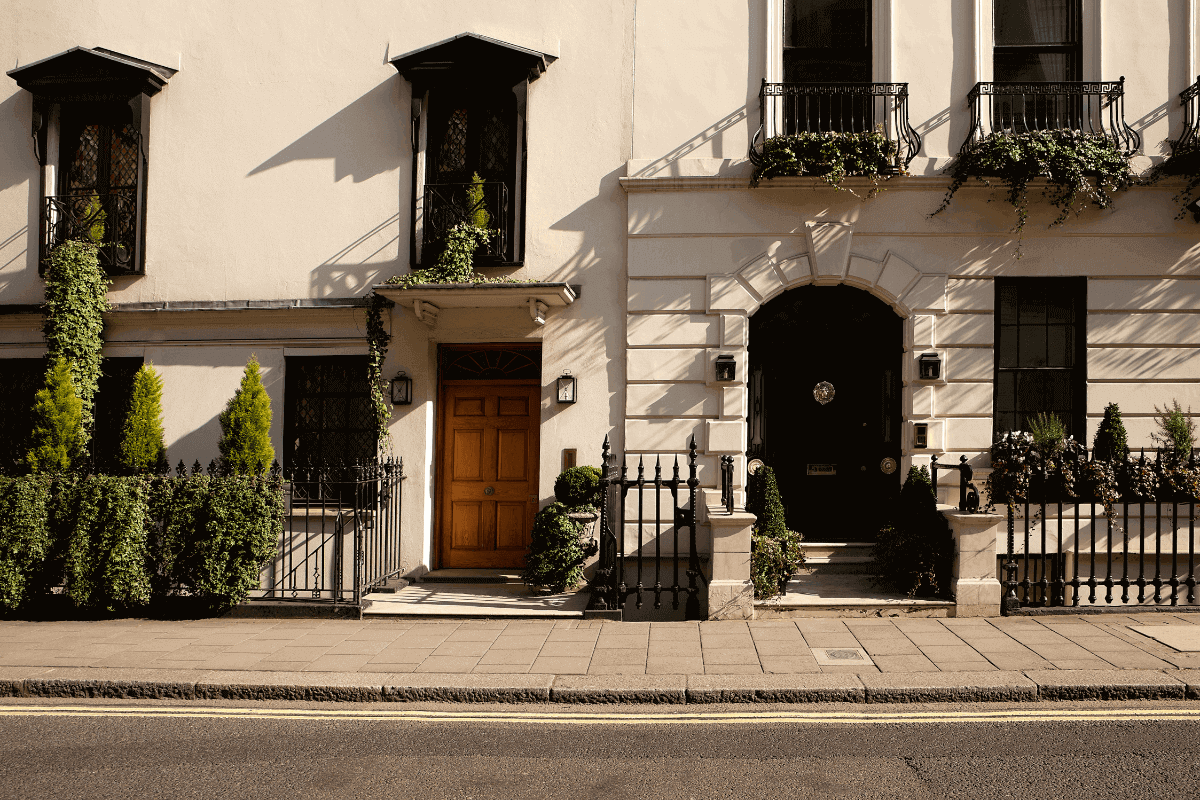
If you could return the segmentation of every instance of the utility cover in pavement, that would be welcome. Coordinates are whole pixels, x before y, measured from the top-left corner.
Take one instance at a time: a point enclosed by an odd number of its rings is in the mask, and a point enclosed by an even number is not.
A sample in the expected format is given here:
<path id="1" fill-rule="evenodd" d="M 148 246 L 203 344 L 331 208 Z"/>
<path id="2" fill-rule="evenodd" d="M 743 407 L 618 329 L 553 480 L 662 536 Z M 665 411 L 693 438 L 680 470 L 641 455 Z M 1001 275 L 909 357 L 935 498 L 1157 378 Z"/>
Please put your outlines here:
<path id="1" fill-rule="evenodd" d="M 872 661 L 863 648 L 845 648 L 811 648 L 818 665 L 829 666 L 844 666 L 873 665 Z"/>
<path id="2" fill-rule="evenodd" d="M 1130 625 L 1129 629 L 1156 640 L 1178 651 L 1187 652 L 1200 652 L 1200 625 L 1139 626 Z"/>

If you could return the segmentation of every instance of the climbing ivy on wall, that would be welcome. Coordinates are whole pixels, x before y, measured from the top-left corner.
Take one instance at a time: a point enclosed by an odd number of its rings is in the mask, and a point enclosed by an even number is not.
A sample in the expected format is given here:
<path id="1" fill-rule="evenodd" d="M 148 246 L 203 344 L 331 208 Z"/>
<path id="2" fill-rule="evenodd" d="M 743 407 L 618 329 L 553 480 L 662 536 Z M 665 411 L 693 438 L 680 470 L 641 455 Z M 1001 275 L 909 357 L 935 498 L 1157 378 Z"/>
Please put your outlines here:
<path id="1" fill-rule="evenodd" d="M 392 336 L 385 327 L 383 320 L 385 310 L 394 305 L 391 301 L 373 292 L 369 299 L 366 317 L 368 352 L 368 381 L 370 389 L 372 407 L 375 413 L 377 429 L 377 451 L 381 456 L 390 450 L 390 434 L 388 426 L 391 416 L 392 408 L 386 393 L 382 368 Z"/>
<path id="2" fill-rule="evenodd" d="M 103 313 L 109 310 L 107 293 L 110 283 L 99 264 L 97 246 L 91 241 L 65 241 L 52 250 L 46 267 L 43 333 L 47 344 L 47 364 L 53 364 L 56 359 L 62 359 L 69 367 L 76 392 L 82 403 L 82 418 L 86 441 L 93 427 L 94 401 L 101 372 Z"/>

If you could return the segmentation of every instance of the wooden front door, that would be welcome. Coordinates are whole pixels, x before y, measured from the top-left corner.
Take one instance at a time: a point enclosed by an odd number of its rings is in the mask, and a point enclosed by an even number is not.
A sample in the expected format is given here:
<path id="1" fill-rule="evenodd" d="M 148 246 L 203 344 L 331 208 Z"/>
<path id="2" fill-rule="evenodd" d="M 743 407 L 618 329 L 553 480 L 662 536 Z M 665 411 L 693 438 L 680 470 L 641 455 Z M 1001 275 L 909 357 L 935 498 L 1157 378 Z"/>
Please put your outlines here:
<path id="1" fill-rule="evenodd" d="M 439 449 L 438 520 L 439 563 L 442 568 L 523 568 L 538 500 L 538 467 L 541 382 L 515 381 L 443 382 L 441 410 L 442 423 Z"/>

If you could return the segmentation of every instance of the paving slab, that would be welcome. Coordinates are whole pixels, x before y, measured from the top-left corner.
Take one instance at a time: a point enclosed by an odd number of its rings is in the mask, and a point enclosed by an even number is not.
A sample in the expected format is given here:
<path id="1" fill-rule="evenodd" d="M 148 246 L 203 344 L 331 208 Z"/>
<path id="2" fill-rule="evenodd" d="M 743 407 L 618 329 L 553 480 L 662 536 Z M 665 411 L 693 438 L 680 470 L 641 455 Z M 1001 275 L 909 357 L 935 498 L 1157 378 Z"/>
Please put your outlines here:
<path id="1" fill-rule="evenodd" d="M 1038 685 L 1040 698 L 1055 700 L 1115 700 L 1138 699 L 1184 699 L 1186 691 L 1186 683 L 1164 672 L 1152 670 L 1025 670 L 1024 674 Z"/>
<path id="2" fill-rule="evenodd" d="M 840 702 L 865 703 L 865 688 L 858 676 L 851 674 L 806 673 L 802 674 L 722 675 L 687 675 L 687 702 L 692 703 L 744 703 L 748 702 L 789 703 Z"/>
<path id="3" fill-rule="evenodd" d="M 656 703 L 679 704 L 685 702 L 686 696 L 687 677 L 683 675 L 610 674 L 606 675 L 561 675 L 555 678 L 549 699 L 557 702 L 602 704 L 625 703 Z"/>
<path id="4" fill-rule="evenodd" d="M 382 688 L 383 699 L 394 701 L 498 702 L 516 703 L 549 701 L 554 675 L 514 673 L 509 674 L 487 673 L 452 674 L 421 673 L 389 675 Z"/>
<path id="5" fill-rule="evenodd" d="M 860 674 L 859 678 L 865 687 L 866 703 L 972 702 L 1009 702 L 1038 700 L 1038 685 L 1020 672 L 1009 671 L 923 672 Z"/>
<path id="6" fill-rule="evenodd" d="M 53 668 L 34 666 L 0 666 L 0 696 L 19 696 L 22 692 L 23 684 L 26 679 L 43 675 L 51 672 Z"/>
<path id="7" fill-rule="evenodd" d="M 1200 652 L 1200 626 L 1191 625 L 1171 624 L 1173 625 L 1130 625 L 1129 629 L 1159 642 L 1181 652 Z"/>

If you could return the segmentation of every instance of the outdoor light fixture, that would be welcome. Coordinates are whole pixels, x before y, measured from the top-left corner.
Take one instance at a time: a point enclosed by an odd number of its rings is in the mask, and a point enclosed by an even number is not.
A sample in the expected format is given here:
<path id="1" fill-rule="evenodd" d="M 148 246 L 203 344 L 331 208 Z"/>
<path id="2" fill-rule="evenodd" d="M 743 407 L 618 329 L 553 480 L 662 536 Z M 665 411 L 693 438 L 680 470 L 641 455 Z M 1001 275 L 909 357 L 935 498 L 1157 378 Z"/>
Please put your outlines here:
<path id="1" fill-rule="evenodd" d="M 734 381 L 736 377 L 736 362 L 734 356 L 730 355 L 719 355 L 715 362 L 715 377 L 716 381 L 721 382 Z"/>
<path id="2" fill-rule="evenodd" d="M 919 376 L 919 380 L 940 380 L 942 363 L 939 355 L 933 352 L 923 354 L 918 358 Z"/>
<path id="3" fill-rule="evenodd" d="M 412 405 L 412 379 L 406 375 L 405 371 L 401 370 L 391 381 L 391 400 L 393 405 Z"/>
<path id="4" fill-rule="evenodd" d="M 564 374 L 557 379 L 557 402 L 560 404 L 572 404 L 576 402 L 577 398 L 577 383 L 576 378 L 572 376 L 569 370 L 564 370 Z"/>
<path id="5" fill-rule="evenodd" d="M 1196 222 L 1200 222 L 1200 200 L 1195 200 L 1186 206 L 1186 210 L 1192 213 L 1193 218 Z"/>

